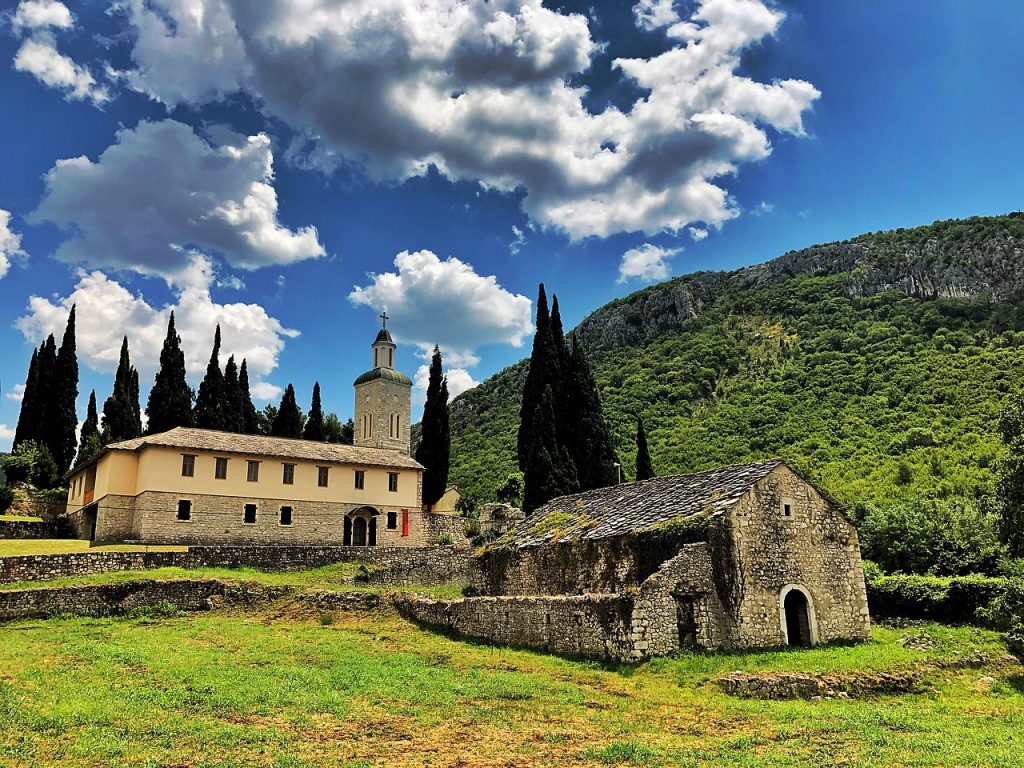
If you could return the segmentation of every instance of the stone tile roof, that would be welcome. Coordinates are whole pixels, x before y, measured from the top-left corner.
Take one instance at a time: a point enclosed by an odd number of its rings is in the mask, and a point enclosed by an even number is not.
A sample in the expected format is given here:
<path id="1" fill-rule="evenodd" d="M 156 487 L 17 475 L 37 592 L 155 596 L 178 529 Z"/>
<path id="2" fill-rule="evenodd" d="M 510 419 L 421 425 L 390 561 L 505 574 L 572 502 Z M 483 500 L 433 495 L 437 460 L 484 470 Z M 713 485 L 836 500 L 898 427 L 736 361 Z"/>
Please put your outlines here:
<path id="1" fill-rule="evenodd" d="M 658 477 L 635 483 L 623 484 L 557 498 L 540 507 L 512 532 L 511 537 L 516 545 L 523 547 L 570 540 L 611 538 L 632 532 L 647 530 L 659 523 L 675 518 L 726 508 L 737 501 L 758 482 L 785 462 L 776 460 L 728 466 L 692 474 Z"/>
<path id="2" fill-rule="evenodd" d="M 178 449 L 279 457 L 313 461 L 399 468 L 421 469 L 422 465 L 409 456 L 399 451 L 296 439 L 233 433 L 202 429 L 178 427 L 169 431 L 111 444 L 105 450 L 137 451 L 149 446 L 173 447 Z"/>

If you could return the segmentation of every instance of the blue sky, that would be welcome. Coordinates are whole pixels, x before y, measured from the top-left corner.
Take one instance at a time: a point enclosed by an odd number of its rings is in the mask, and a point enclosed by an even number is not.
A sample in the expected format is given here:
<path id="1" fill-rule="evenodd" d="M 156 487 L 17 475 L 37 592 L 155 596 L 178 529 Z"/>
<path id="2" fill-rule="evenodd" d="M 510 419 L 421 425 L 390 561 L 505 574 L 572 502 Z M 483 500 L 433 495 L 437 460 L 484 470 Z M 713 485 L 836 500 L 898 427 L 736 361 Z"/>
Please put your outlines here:
<path id="1" fill-rule="evenodd" d="M 351 415 L 351 381 L 367 367 L 379 309 L 387 304 L 400 347 L 397 366 L 415 375 L 429 346 L 440 343 L 458 391 L 528 354 L 532 305 L 539 280 L 558 295 L 567 327 L 603 303 L 657 280 L 701 269 L 728 269 L 765 260 L 791 249 L 875 230 L 1020 209 L 1024 182 L 1020 127 L 1024 122 L 1024 14 L 1015 2 L 800 2 L 639 0 L 636 4 L 520 2 L 353 0 L 343 13 L 326 0 L 249 2 L 234 0 L 69 1 L 25 0 L 5 12 L 0 30 L 0 273 L 0 451 L 9 446 L 31 348 L 63 324 L 70 300 L 79 302 L 82 413 L 91 388 L 107 397 L 121 335 L 127 333 L 147 391 L 170 307 L 175 308 L 196 386 L 218 321 L 224 325 L 225 348 L 249 359 L 258 394 L 272 401 L 289 381 L 306 403 L 314 380 L 320 380 L 326 408 Z"/>

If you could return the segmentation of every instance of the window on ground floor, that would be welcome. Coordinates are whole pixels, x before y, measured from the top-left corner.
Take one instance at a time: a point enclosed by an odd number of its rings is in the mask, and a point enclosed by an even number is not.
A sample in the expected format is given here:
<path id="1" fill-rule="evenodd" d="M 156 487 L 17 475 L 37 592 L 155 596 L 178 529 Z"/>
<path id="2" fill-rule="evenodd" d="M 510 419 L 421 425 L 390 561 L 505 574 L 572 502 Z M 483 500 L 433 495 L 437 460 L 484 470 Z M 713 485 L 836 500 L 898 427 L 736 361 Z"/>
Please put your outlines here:
<path id="1" fill-rule="evenodd" d="M 177 505 L 177 520 L 182 521 L 189 521 L 191 518 L 192 504 L 191 500 L 183 499 L 179 499 Z"/>
<path id="2" fill-rule="evenodd" d="M 282 506 L 280 509 L 280 525 L 285 526 L 290 526 L 292 523 L 292 506 Z"/>
<path id="3" fill-rule="evenodd" d="M 245 504 L 244 509 L 244 523 L 249 524 L 256 524 L 257 508 L 257 504 Z"/>
<path id="4" fill-rule="evenodd" d="M 392 530 L 397 530 L 397 512 L 392 511 L 387 513 L 387 521 L 386 525 L 387 529 Z"/>

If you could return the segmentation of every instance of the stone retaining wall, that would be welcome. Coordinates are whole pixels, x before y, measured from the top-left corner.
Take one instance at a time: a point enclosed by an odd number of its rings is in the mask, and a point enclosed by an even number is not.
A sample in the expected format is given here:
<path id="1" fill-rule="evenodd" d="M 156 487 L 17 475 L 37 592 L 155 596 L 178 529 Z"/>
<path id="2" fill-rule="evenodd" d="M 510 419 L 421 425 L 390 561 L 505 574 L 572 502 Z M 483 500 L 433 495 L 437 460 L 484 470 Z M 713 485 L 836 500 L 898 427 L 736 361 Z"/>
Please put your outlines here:
<path id="1" fill-rule="evenodd" d="M 758 674 L 734 672 L 720 678 L 716 682 L 725 693 L 739 697 L 774 700 L 794 699 L 843 698 L 858 698 L 886 694 L 917 693 L 922 689 L 923 669 L 904 669 L 884 672 L 866 672 L 842 674 L 820 675 L 801 673 L 764 673 Z"/>
<path id="2" fill-rule="evenodd" d="M 66 520 L 60 519 L 51 521 L 39 520 L 10 520 L 0 517 L 0 539 L 40 539 L 63 538 L 68 537 L 71 532 Z"/>
<path id="3" fill-rule="evenodd" d="M 431 627 L 451 632 L 466 637 L 482 639 L 505 645 L 533 648 L 563 654 L 622 660 L 634 659 L 631 637 L 631 619 L 633 600 L 626 595 L 596 594 L 566 596 L 531 596 L 479 597 L 456 600 L 433 600 L 411 597 L 398 598 L 395 605 L 403 616 Z"/>
<path id="4" fill-rule="evenodd" d="M 177 567 L 191 569 L 204 567 L 251 568 L 267 571 L 289 571 L 304 570 L 342 562 L 363 562 L 372 567 L 372 577 L 380 584 L 399 584 L 412 583 L 426 585 L 465 581 L 471 565 L 470 552 L 448 547 L 398 548 L 333 547 L 194 547 L 185 552 L 92 552 L 34 556 L 0 557 L 0 584 L 79 576 L 112 571 L 130 571 L 166 567 Z"/>

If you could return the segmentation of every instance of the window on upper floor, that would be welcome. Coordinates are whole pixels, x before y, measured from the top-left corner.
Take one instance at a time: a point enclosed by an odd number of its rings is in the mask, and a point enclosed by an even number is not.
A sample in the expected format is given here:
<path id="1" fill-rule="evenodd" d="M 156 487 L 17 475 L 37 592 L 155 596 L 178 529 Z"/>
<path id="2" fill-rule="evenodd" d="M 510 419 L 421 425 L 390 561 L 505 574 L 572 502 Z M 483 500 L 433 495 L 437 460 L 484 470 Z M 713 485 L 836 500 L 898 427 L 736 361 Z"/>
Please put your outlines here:
<path id="1" fill-rule="evenodd" d="M 279 523 L 283 526 L 290 526 L 292 523 L 292 506 L 282 506 L 280 509 L 280 514 Z"/>
<path id="2" fill-rule="evenodd" d="M 244 504 L 244 515 L 243 522 L 247 524 L 255 524 L 257 515 L 257 505 L 254 503 Z"/>
<path id="3" fill-rule="evenodd" d="M 191 520 L 192 503 L 191 500 L 183 499 L 179 499 L 177 505 L 177 512 L 176 519 L 180 521 L 187 521 Z"/>
<path id="4" fill-rule="evenodd" d="M 362 470 L 356 470 L 354 474 L 355 478 L 354 481 L 354 485 L 355 489 L 364 489 L 365 485 L 365 472 Z"/>
<path id="5" fill-rule="evenodd" d="M 290 485 L 294 484 L 295 464 L 289 464 L 285 463 L 283 466 L 283 476 L 282 480 L 284 484 Z"/>
<path id="6" fill-rule="evenodd" d="M 247 481 L 252 482 L 258 482 L 260 462 L 251 460 L 247 462 Z"/>
<path id="7" fill-rule="evenodd" d="M 227 477 L 228 458 L 217 457 L 215 460 L 215 479 L 226 479 Z"/>
<path id="8" fill-rule="evenodd" d="M 400 436 L 401 425 L 400 424 L 400 417 L 398 413 L 391 413 L 389 420 L 389 437 L 393 439 L 398 439 Z"/>
<path id="9" fill-rule="evenodd" d="M 372 414 L 368 413 L 364 413 L 362 423 L 362 435 L 364 439 L 368 439 L 372 437 Z"/>
<path id="10" fill-rule="evenodd" d="M 329 467 L 321 466 L 317 468 L 318 470 L 318 487 L 328 487 L 329 479 Z"/>
<path id="11" fill-rule="evenodd" d="M 194 455 L 182 454 L 182 468 L 181 473 L 183 477 L 194 477 L 195 463 L 196 456 Z"/>
<path id="12" fill-rule="evenodd" d="M 388 472 L 388 488 L 390 492 L 398 492 L 398 484 L 399 474 L 395 472 Z"/>

